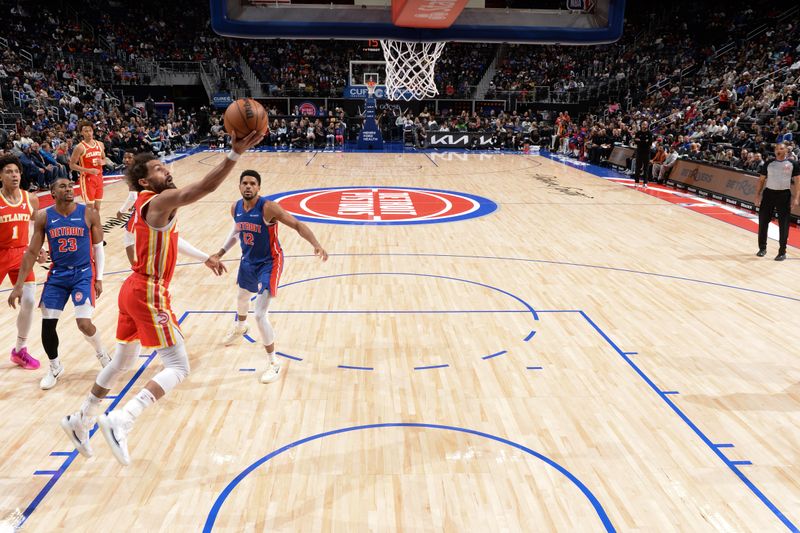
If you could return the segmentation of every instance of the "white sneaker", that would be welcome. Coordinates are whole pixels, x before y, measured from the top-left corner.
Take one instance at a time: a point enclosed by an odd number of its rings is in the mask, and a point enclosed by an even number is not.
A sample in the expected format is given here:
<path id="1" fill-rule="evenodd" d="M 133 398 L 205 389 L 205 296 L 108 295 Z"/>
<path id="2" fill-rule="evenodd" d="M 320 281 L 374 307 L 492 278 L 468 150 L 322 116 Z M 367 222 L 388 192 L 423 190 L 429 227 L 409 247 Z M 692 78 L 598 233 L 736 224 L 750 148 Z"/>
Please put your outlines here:
<path id="1" fill-rule="evenodd" d="M 103 368 L 107 366 L 111 361 L 111 358 L 105 351 L 100 353 L 96 354 L 96 356 L 100 363 Z"/>
<path id="2" fill-rule="evenodd" d="M 260 382 L 266 384 L 276 381 L 279 377 L 281 369 L 280 365 L 277 363 L 270 363 L 270 364 L 266 371 L 262 374 L 260 378 Z"/>
<path id="3" fill-rule="evenodd" d="M 93 452 L 89 440 L 89 431 L 94 426 L 94 422 L 87 426 L 87 422 L 83 420 L 82 414 L 79 410 L 78 412 L 65 416 L 61 421 L 60 425 L 80 454 L 86 457 L 93 457 Z"/>
<path id="4" fill-rule="evenodd" d="M 122 465 L 127 466 L 130 462 L 130 458 L 127 443 L 127 436 L 133 426 L 133 421 L 128 414 L 123 411 L 113 411 L 107 415 L 101 415 L 98 419 L 98 424 L 115 457 Z"/>
<path id="5" fill-rule="evenodd" d="M 237 324 L 224 336 L 222 341 L 223 345 L 228 346 L 239 340 L 243 335 L 247 334 L 249 330 L 249 326 L 246 324 L 243 326 L 239 326 L 237 321 Z"/>
<path id="6" fill-rule="evenodd" d="M 40 381 L 40 388 L 43 390 L 48 390 L 54 387 L 57 383 L 58 377 L 63 374 L 64 369 L 63 365 L 59 363 L 58 367 L 54 369 L 52 365 L 50 365 L 46 374 Z"/>

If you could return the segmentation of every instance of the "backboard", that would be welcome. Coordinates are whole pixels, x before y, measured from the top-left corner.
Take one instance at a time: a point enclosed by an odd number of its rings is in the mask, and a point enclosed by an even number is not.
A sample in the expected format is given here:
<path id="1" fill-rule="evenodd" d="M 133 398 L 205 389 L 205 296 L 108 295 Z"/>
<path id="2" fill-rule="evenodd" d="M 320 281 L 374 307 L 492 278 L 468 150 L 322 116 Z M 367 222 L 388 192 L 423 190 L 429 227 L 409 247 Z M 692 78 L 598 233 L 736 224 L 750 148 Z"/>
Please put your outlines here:
<path id="1" fill-rule="evenodd" d="M 613 42 L 622 35 L 625 0 L 335 0 L 331 1 L 319 0 L 210 0 L 212 28 L 221 35 L 244 38 L 335 39 L 389 39 L 418 42 L 423 41 L 501 42 L 541 44 L 597 44 Z M 408 24 L 426 26 L 437 17 L 437 6 L 459 3 L 454 13 L 454 20 L 444 22 L 448 27 L 409 27 Z M 398 9 L 412 5 L 416 11 L 414 16 L 423 18 L 404 22 L 405 26 L 396 25 Z"/>

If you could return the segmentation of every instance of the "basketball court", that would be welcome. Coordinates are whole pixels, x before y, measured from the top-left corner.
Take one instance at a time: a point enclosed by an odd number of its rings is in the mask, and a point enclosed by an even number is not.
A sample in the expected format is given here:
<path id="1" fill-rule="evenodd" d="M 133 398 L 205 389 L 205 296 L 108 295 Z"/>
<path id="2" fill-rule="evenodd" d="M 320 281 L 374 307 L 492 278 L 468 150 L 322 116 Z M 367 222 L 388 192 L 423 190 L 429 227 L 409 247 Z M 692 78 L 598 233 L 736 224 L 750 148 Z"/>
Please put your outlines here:
<path id="1" fill-rule="evenodd" d="M 65 377 L 49 392 L 38 389 L 41 371 L 27 372 L 1 362 L 0 511 L 25 513 L 24 531 L 115 529 L 129 531 L 357 531 L 378 530 L 519 531 L 686 530 L 795 531 L 799 523 L 800 373 L 795 360 L 798 261 L 777 262 L 756 258 L 754 233 L 539 155 L 472 154 L 250 153 L 243 156 L 233 174 L 252 167 L 264 177 L 261 192 L 304 211 L 331 257 L 324 265 L 294 232 L 281 230 L 287 258 L 280 291 L 270 310 L 285 371 L 279 381 L 263 386 L 257 380 L 266 363 L 261 347 L 248 341 L 226 348 L 219 343 L 233 319 L 236 258 L 225 259 L 230 272 L 217 279 L 201 264 L 180 262 L 170 291 L 187 340 L 193 372 L 180 387 L 140 418 L 129 441 L 132 465 L 122 468 L 96 434 L 92 460 L 77 455 L 59 426 L 60 417 L 79 406 L 99 367 L 73 324 L 70 305 L 60 325 Z M 233 175 L 214 196 L 179 212 L 179 234 L 206 251 L 216 250 L 227 233 L 229 205 L 240 196 Z M 95 318 L 107 346 L 113 343 L 117 292 L 128 271 L 119 228 L 109 226 L 105 288 Z M 179 187 L 199 178 L 225 154 L 203 151 L 175 162 L 172 171 Z M 127 400 L 161 365 L 151 354 L 110 393 L 109 409 Z M 107 185 L 104 222 L 128 192 L 123 182 Z M 0 344 L 12 345 L 16 329 L 7 311 Z M 38 323 L 32 331 L 32 354 L 42 355 Z"/>

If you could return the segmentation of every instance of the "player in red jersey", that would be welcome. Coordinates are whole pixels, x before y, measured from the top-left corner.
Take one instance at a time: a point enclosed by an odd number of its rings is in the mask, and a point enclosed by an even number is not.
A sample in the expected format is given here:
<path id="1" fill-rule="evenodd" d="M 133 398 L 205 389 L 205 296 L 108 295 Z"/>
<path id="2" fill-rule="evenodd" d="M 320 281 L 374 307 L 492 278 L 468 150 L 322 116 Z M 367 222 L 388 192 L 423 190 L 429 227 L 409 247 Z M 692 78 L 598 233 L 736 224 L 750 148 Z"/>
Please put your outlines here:
<path id="1" fill-rule="evenodd" d="M 89 444 L 89 431 L 97 421 L 116 459 L 125 466 L 130 462 L 126 437 L 141 412 L 180 383 L 189 374 L 189 361 L 178 322 L 172 310 L 168 288 L 175 267 L 177 252 L 181 249 L 176 226 L 177 208 L 196 202 L 217 189 L 233 168 L 240 154 L 259 143 L 264 135 L 254 131 L 243 139 L 232 138 L 232 152 L 204 178 L 181 189 L 176 188 L 167 166 L 150 154 L 139 154 L 126 174 L 127 180 L 140 191 L 134 206 L 134 221 L 132 228 L 135 235 L 136 261 L 133 266 L 133 272 L 124 282 L 118 297 L 119 310 L 116 353 L 111 363 L 101 370 L 94 385 L 79 411 L 63 418 L 61 425 L 80 453 L 88 457 L 93 454 Z M 121 409 L 103 416 L 101 403 L 120 374 L 129 369 L 138 356 L 142 346 L 155 348 L 165 367 L 149 381 L 142 390 Z M 206 264 L 218 275 L 226 270 L 218 259 L 205 257 Z"/>
<path id="2" fill-rule="evenodd" d="M 37 198 L 20 189 L 21 173 L 21 165 L 14 155 L 2 155 L 0 159 L 0 177 L 2 177 L 2 189 L 0 189 L 0 284 L 8 274 L 13 285 L 17 282 L 22 259 L 29 242 L 30 225 L 39 207 Z M 32 324 L 35 305 L 35 276 L 31 270 L 25 278 L 17 321 L 17 338 L 15 347 L 11 350 L 11 361 L 25 369 L 39 369 L 40 362 L 27 352 L 27 338 Z M 38 261 L 44 262 L 42 254 Z"/>
<path id="3" fill-rule="evenodd" d="M 103 143 L 94 139 L 94 130 L 90 122 L 82 121 L 79 126 L 83 140 L 73 150 L 69 163 L 71 169 L 80 172 L 80 182 L 81 192 L 85 203 L 99 212 L 101 201 L 103 197 L 103 178 L 102 171 L 105 158 L 105 149 Z"/>

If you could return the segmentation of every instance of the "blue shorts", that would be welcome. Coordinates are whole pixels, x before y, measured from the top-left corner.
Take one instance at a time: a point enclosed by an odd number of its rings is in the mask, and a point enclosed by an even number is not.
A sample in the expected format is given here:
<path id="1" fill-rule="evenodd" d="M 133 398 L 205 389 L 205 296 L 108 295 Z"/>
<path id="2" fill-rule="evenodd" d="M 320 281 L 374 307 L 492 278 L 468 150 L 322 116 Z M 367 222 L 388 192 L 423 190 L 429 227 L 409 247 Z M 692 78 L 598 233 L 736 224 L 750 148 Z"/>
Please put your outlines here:
<path id="1" fill-rule="evenodd" d="M 250 292 L 260 294 L 267 290 L 272 297 L 276 297 L 280 277 L 282 269 L 282 261 L 271 261 L 263 263 L 253 264 L 246 261 L 241 261 L 238 272 L 237 279 L 238 286 Z"/>
<path id="2" fill-rule="evenodd" d="M 94 274 L 93 266 L 89 265 L 85 267 L 67 268 L 52 267 L 44 284 L 40 303 L 40 307 L 56 310 L 63 310 L 71 295 L 74 307 L 89 303 L 93 306 L 95 305 Z"/>

